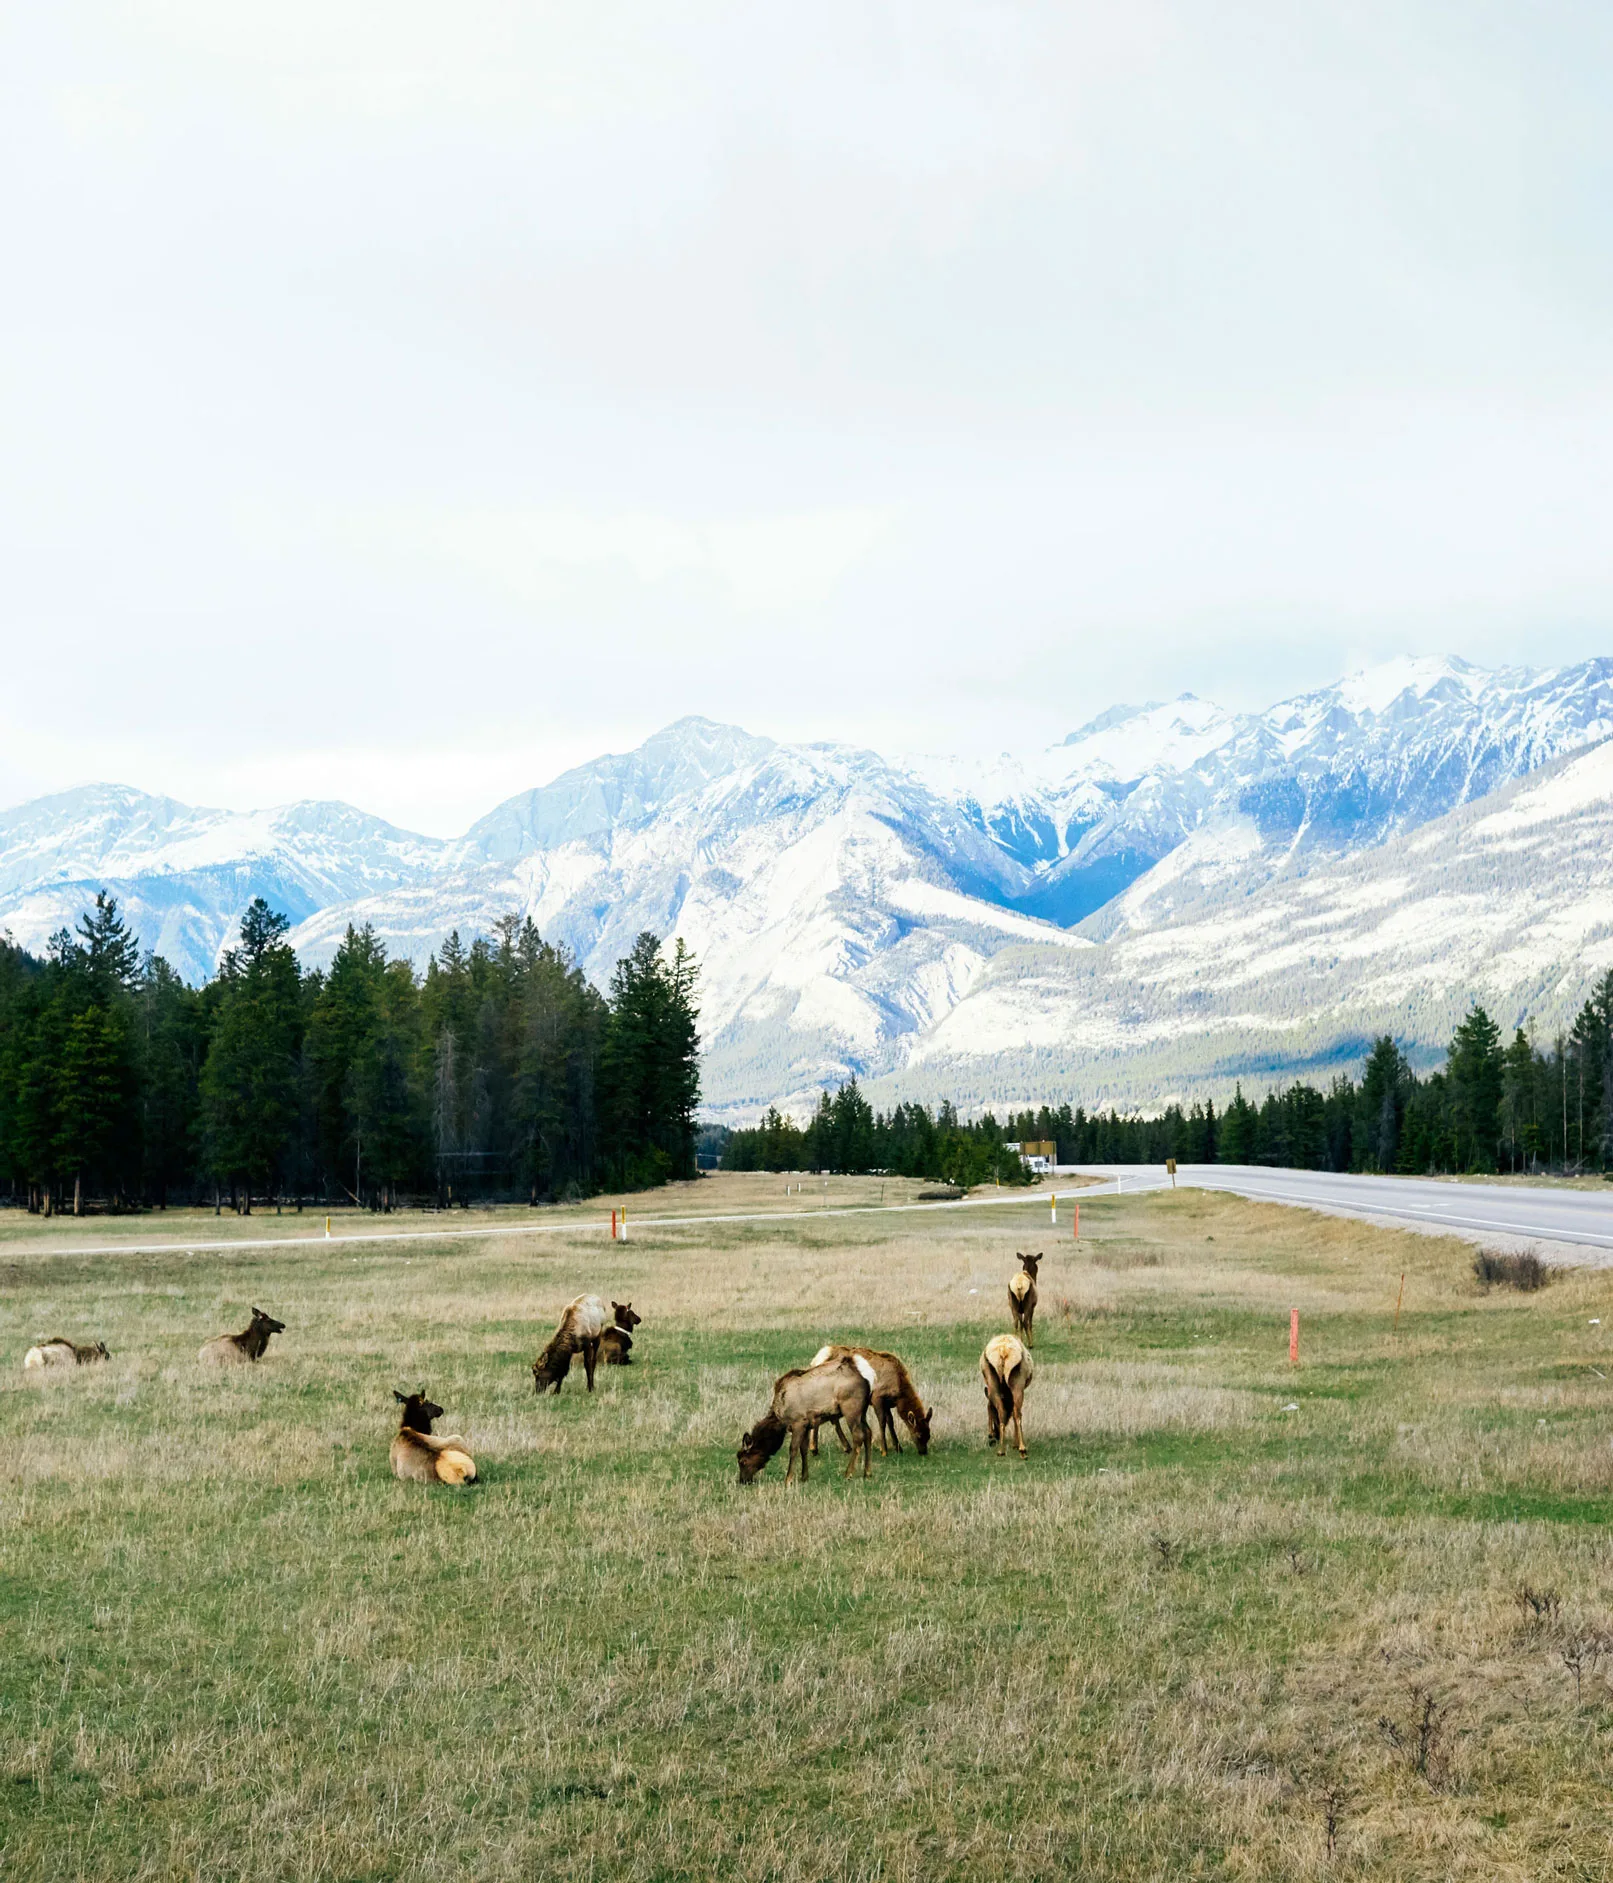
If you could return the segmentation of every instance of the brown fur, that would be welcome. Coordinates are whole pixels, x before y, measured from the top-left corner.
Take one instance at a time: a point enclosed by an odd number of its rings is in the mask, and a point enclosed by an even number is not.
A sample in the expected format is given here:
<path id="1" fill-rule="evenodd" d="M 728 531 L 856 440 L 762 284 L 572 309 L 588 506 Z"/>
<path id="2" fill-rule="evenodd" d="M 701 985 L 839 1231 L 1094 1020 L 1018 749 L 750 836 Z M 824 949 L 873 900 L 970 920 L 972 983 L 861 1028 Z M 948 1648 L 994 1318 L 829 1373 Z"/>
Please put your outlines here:
<path id="1" fill-rule="evenodd" d="M 630 1330 L 641 1324 L 643 1317 L 633 1310 L 631 1303 L 620 1303 L 613 1301 L 614 1325 L 606 1328 L 600 1338 L 600 1358 L 606 1366 L 624 1366 L 632 1364 L 631 1353 L 633 1338 Z"/>
<path id="2" fill-rule="evenodd" d="M 399 1430 L 391 1442 L 389 1457 L 394 1476 L 405 1481 L 459 1485 L 476 1480 L 476 1467 L 462 1436 L 431 1437 L 431 1425 L 444 1411 L 420 1393 L 406 1396 L 394 1390 L 394 1399 L 403 1407 Z"/>
<path id="3" fill-rule="evenodd" d="M 786 1484 L 793 1479 L 798 1460 L 803 1484 L 808 1476 L 808 1437 L 821 1424 L 830 1423 L 848 1454 L 847 1477 L 855 1473 L 858 1450 L 863 1454 L 863 1477 L 870 1476 L 872 1439 L 866 1418 L 872 1388 L 849 1356 L 816 1366 L 788 1371 L 776 1381 L 769 1415 L 743 1436 L 738 1455 L 740 1482 L 749 1483 L 780 1447 L 785 1431 L 791 1442 Z M 851 1421 L 854 1436 L 848 1441 L 841 1421 Z"/>
<path id="4" fill-rule="evenodd" d="M 199 1351 L 199 1359 L 206 1364 L 227 1365 L 257 1362 L 265 1351 L 273 1334 L 284 1331 L 285 1324 L 254 1307 L 250 1324 L 241 1333 L 221 1335 L 205 1343 Z"/>
<path id="5" fill-rule="evenodd" d="M 580 1353 L 583 1357 L 588 1392 L 593 1391 L 601 1339 L 607 1323 L 603 1301 L 597 1295 L 582 1295 L 568 1305 L 555 1332 L 533 1365 L 535 1389 L 540 1397 L 550 1388 L 557 1396 L 570 1369 L 573 1355 Z"/>
<path id="6" fill-rule="evenodd" d="M 64 1337 L 54 1337 L 29 1348 L 24 1357 L 24 1370 L 31 1370 L 88 1365 L 106 1361 L 111 1356 L 103 1340 L 86 1345 L 77 1344 Z"/>
<path id="7" fill-rule="evenodd" d="M 841 1357 L 860 1355 L 872 1368 L 876 1377 L 871 1390 L 871 1403 L 878 1427 L 882 1456 L 888 1456 L 887 1444 L 898 1453 L 902 1451 L 892 1415 L 899 1415 L 909 1429 L 919 1456 L 927 1455 L 934 1407 L 925 1408 L 902 1361 L 893 1353 L 861 1347 L 828 1344 L 814 1356 L 813 1366 Z M 813 1433 L 813 1452 L 817 1452 L 817 1433 Z"/>
<path id="8" fill-rule="evenodd" d="M 1027 1456 L 1022 1427 L 1024 1393 L 1033 1376 L 1033 1362 L 1028 1348 L 1015 1335 L 998 1335 L 988 1341 L 981 1357 L 980 1369 L 985 1389 L 988 1419 L 988 1446 L 996 1445 L 999 1457 L 1005 1455 L 1008 1426 L 1012 1422 L 1015 1440 L 1020 1456 Z"/>
<path id="9" fill-rule="evenodd" d="M 1038 1266 L 1042 1257 L 1040 1253 L 1036 1255 L 1020 1255 L 1021 1269 L 1012 1279 L 1009 1285 L 1009 1306 L 1014 1332 L 1021 1337 L 1027 1347 L 1034 1346 L 1033 1324 L 1037 1298 L 1036 1282 Z"/>

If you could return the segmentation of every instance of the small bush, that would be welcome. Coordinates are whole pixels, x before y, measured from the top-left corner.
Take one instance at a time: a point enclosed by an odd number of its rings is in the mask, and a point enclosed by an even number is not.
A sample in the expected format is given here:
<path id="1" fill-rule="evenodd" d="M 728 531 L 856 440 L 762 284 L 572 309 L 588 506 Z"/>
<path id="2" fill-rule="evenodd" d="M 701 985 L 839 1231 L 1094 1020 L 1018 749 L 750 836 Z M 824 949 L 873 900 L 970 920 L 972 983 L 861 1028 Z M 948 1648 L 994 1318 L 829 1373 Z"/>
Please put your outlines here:
<path id="1" fill-rule="evenodd" d="M 1505 1285 L 1521 1291 L 1536 1291 L 1547 1285 L 1551 1271 L 1533 1250 L 1516 1253 L 1500 1253 L 1481 1251 L 1474 1259 L 1474 1274 L 1482 1286 Z"/>

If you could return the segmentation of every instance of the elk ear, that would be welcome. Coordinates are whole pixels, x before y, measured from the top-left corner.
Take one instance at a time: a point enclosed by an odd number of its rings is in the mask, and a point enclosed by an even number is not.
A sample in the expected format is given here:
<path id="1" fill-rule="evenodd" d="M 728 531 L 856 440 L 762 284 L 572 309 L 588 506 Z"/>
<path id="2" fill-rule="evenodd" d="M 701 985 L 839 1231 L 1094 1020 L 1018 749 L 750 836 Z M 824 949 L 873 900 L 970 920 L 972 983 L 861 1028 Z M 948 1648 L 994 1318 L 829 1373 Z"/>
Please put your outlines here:
<path id="1" fill-rule="evenodd" d="M 400 1404 L 408 1404 L 408 1397 L 393 1388 L 393 1397 L 396 1402 Z"/>
<path id="2" fill-rule="evenodd" d="M 926 1408 L 925 1413 L 926 1420 L 933 1421 L 934 1413 L 933 1405 Z"/>

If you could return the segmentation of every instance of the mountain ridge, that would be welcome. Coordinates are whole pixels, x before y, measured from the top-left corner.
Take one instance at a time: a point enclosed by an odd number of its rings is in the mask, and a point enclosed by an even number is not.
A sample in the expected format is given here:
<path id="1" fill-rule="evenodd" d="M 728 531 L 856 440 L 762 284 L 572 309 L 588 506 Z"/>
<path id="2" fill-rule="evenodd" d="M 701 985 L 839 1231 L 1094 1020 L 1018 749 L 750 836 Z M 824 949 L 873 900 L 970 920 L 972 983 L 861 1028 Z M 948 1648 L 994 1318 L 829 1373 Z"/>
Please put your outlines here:
<path id="1" fill-rule="evenodd" d="M 791 745 L 695 715 L 504 801 L 454 840 L 418 836 L 342 803 L 312 800 L 243 814 L 191 806 L 123 786 L 85 786 L 0 813 L 0 926 L 37 948 L 101 887 L 119 895 L 137 932 L 192 980 L 210 972 L 254 893 L 291 915 L 298 952 L 315 965 L 329 959 L 348 923 L 370 921 L 389 947 L 421 964 L 451 929 L 485 933 L 507 911 L 528 915 L 601 983 L 640 929 L 683 933 L 703 962 L 707 1090 L 714 1108 L 739 1116 L 853 1072 L 878 1083 L 950 1065 L 960 1098 L 997 1077 L 986 1037 L 953 1054 L 998 985 L 1027 949 L 1062 964 L 1048 987 L 1102 976 L 1098 959 L 1130 959 L 1144 938 L 1227 916 L 1234 904 L 1390 844 L 1613 733 L 1613 659 L 1560 668 L 1484 670 L 1448 655 L 1386 663 L 1250 715 L 1194 697 L 1109 709 L 1043 751 L 982 762 L 896 756 L 833 742 Z M 1026 1071 L 1049 1076 L 1030 1047 Z"/>

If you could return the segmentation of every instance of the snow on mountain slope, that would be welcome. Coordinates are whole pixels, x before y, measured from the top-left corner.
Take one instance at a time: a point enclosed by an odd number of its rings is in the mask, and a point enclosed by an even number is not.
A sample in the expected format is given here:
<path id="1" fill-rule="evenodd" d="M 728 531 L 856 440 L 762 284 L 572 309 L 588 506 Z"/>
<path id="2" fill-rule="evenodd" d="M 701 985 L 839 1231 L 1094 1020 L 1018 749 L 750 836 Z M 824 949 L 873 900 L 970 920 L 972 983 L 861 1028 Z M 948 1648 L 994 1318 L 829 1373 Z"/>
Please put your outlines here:
<path id="1" fill-rule="evenodd" d="M 1407 834 L 1613 731 L 1613 661 L 1492 674 L 1443 657 L 1390 663 L 1253 715 L 1235 716 L 1197 698 L 1107 711 L 1047 751 L 979 766 L 932 759 L 897 763 L 846 745 L 785 745 L 703 719 L 683 719 L 629 753 L 604 757 L 506 802 L 450 844 L 410 835 L 343 805 L 304 804 L 245 814 L 193 808 L 119 787 L 93 786 L 0 814 L 0 926 L 37 950 L 103 886 L 120 896 L 139 935 L 193 979 L 209 973 L 254 893 L 291 915 L 306 960 L 327 961 L 349 922 L 371 921 L 388 946 L 422 964 L 450 930 L 486 934 L 506 914 L 528 915 L 602 984 L 640 929 L 683 934 L 702 959 L 708 1098 L 734 1116 L 846 1074 L 950 1078 L 961 1100 L 1006 1064 L 1049 1091 L 1075 1066 L 1154 1090 L 1179 1051 L 1186 1076 L 1205 1059 L 1198 1039 L 1270 1038 L 1271 989 L 1245 1011 L 1221 986 L 1246 919 L 1276 909 L 1301 880 L 1328 881 L 1335 859 L 1405 852 Z M 1299 1032 L 1313 992 L 1295 943 L 1282 954 Z M 1445 946 L 1416 868 L 1403 871 L 1433 960 Z M 1192 958 L 1195 934 L 1226 954 L 1185 984 L 1159 964 Z M 1362 895 L 1389 897 L 1391 879 L 1363 879 Z M 1152 934 L 1168 937 L 1158 962 L 1142 944 Z M 1146 1033 L 1158 1046 L 1154 1063 L 1136 1056 Z"/>
<path id="2" fill-rule="evenodd" d="M 1382 845 L 1343 858 L 1297 859 L 1252 893 L 1237 872 L 1180 919 L 1116 938 L 1082 956 L 1040 947 L 1006 950 L 909 1057 L 901 1082 L 903 1093 L 966 1094 L 975 1102 L 1056 1092 L 1094 1102 L 1146 1105 L 1243 1080 L 1258 1089 L 1285 1078 L 1353 1065 L 1377 1032 L 1391 1032 L 1431 1061 L 1476 996 L 1506 1030 L 1527 1022 L 1547 1034 L 1566 1022 L 1613 959 L 1613 739 Z"/>
<path id="3" fill-rule="evenodd" d="M 144 945 L 164 954 L 181 973 L 198 980 L 213 972 L 222 947 L 232 940 L 246 904 L 258 893 L 295 920 L 335 901 L 391 889 L 439 866 L 446 845 L 403 831 L 338 802 L 303 802 L 268 811 L 243 813 L 196 808 L 120 786 L 90 785 L 0 813 L 0 923 L 26 946 L 42 950 L 52 932 L 72 925 L 99 888 L 115 893 Z"/>

